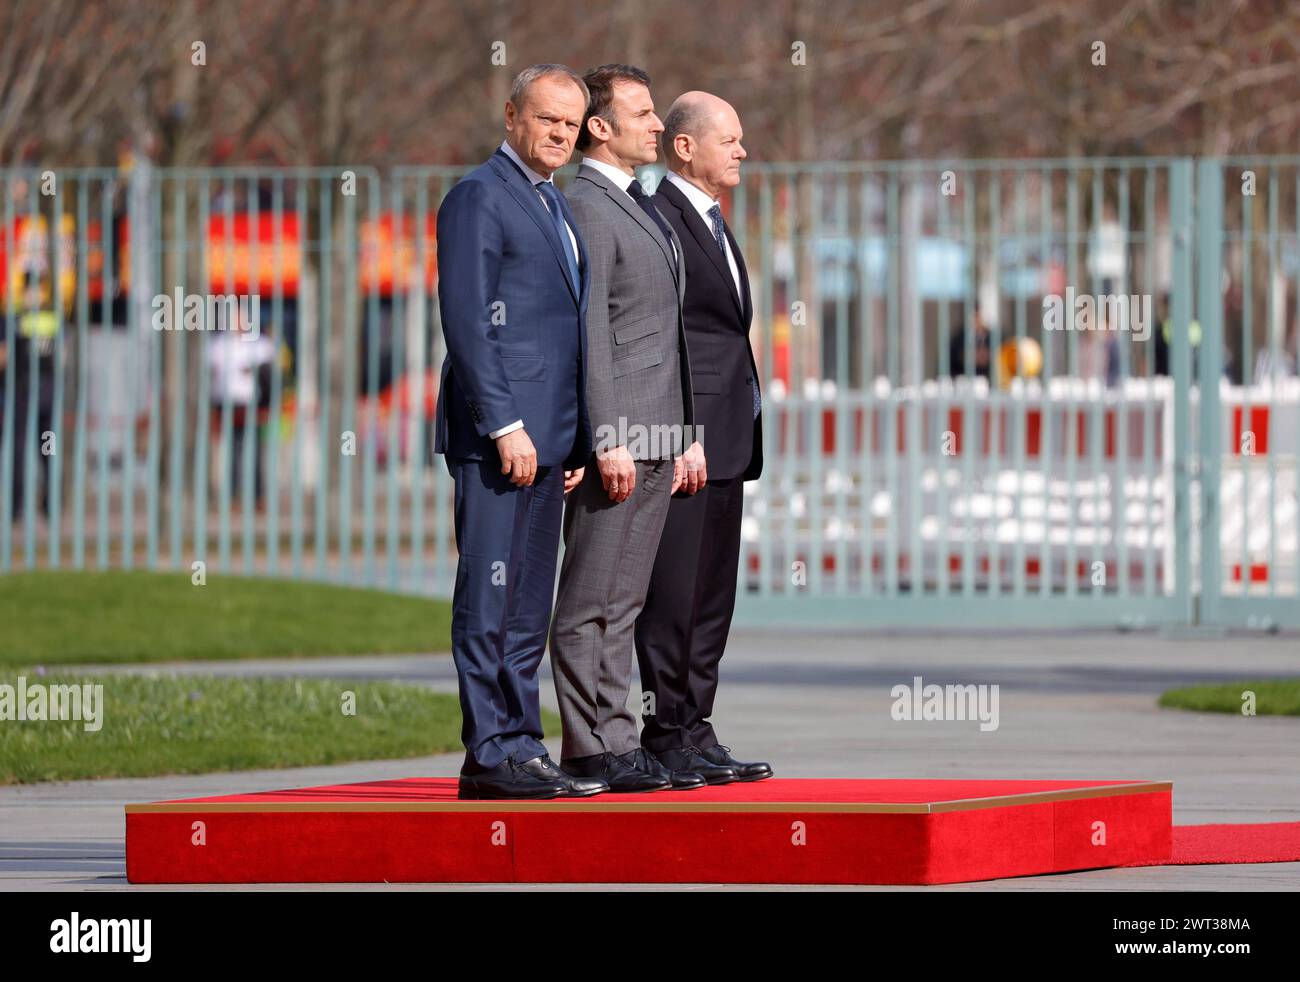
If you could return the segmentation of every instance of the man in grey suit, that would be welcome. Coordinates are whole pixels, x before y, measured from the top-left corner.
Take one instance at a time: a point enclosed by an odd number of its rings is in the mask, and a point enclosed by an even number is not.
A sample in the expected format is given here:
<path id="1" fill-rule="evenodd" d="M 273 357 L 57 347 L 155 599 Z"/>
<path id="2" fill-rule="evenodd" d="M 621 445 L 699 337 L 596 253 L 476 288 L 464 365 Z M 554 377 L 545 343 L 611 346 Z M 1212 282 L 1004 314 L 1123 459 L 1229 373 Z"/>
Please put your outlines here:
<path id="1" fill-rule="evenodd" d="M 693 401 L 682 314 L 684 287 L 681 243 L 635 179 L 634 167 L 654 162 L 662 123 L 655 114 L 646 73 L 628 65 L 604 65 L 584 75 L 591 99 L 576 146 L 585 154 L 579 173 L 566 195 L 588 253 L 590 282 L 587 318 L 587 402 L 595 449 L 582 481 L 566 501 L 563 529 L 565 548 L 551 636 L 552 667 L 563 726 L 562 769 L 576 777 L 604 779 L 612 792 L 637 792 L 705 786 L 702 775 L 668 769 L 640 745 L 635 716 L 627 707 L 634 656 L 634 624 L 643 606 L 671 495 L 680 488 L 692 494 L 708 480 L 702 447 L 692 436 Z"/>

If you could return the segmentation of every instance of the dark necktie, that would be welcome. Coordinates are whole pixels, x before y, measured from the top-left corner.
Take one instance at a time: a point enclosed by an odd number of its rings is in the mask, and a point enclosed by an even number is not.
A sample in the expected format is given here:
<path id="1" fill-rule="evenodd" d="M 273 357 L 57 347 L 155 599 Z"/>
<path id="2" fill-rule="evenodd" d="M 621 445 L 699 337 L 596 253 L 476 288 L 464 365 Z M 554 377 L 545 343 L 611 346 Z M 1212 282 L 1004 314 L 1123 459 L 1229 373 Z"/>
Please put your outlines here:
<path id="1" fill-rule="evenodd" d="M 627 187 L 627 192 L 660 230 L 670 247 L 670 253 L 674 253 L 670 228 L 660 214 L 649 196 L 645 194 L 640 182 L 634 179 Z"/>
<path id="2" fill-rule="evenodd" d="M 724 222 L 720 207 L 716 202 L 707 212 L 711 222 L 713 235 L 724 258 L 727 258 L 727 248 L 724 229 Z"/>
<path id="3" fill-rule="evenodd" d="M 580 292 L 580 286 L 577 262 L 559 201 L 559 194 L 552 183 L 544 181 L 535 185 L 542 196 L 558 235 L 567 263 L 572 285 L 575 293 Z"/>
<path id="4" fill-rule="evenodd" d="M 713 235 L 724 258 L 728 255 L 726 243 L 724 220 L 719 205 L 715 204 L 706 212 L 711 220 Z M 761 410 L 761 399 L 756 378 L 750 377 L 753 418 L 757 419 Z"/>

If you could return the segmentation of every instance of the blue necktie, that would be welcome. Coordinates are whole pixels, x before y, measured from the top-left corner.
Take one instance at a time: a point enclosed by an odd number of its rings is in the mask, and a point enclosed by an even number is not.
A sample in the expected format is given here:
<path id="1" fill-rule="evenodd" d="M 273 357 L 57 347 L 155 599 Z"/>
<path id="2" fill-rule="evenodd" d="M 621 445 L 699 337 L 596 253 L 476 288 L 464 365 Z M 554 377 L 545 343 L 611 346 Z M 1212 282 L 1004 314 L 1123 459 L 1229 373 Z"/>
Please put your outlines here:
<path id="1" fill-rule="evenodd" d="M 726 244 L 724 220 L 719 205 L 713 204 L 707 213 L 711 221 L 713 235 L 725 260 L 728 254 Z M 756 378 L 750 377 L 752 396 L 753 419 L 757 419 L 761 410 L 761 399 Z"/>
<path id="2" fill-rule="evenodd" d="M 559 194 L 552 183 L 544 181 L 535 185 L 542 196 L 554 225 L 566 259 L 571 280 L 575 293 L 580 293 L 580 286 L 577 262 L 559 201 Z"/>

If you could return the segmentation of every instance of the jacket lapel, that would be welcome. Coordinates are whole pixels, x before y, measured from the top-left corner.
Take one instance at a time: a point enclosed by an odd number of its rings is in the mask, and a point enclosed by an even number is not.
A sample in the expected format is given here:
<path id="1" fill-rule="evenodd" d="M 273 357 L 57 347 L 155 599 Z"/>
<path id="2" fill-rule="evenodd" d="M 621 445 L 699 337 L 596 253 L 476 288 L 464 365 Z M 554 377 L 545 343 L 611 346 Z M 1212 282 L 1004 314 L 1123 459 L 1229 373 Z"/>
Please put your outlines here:
<path id="1" fill-rule="evenodd" d="M 669 243 L 665 241 L 662 232 L 646 212 L 625 192 L 617 187 L 603 174 L 594 168 L 585 165 L 579 168 L 578 178 L 587 180 L 603 189 L 607 196 L 650 235 L 659 247 L 675 276 L 677 275 L 676 265 Z"/>
<path id="2" fill-rule="evenodd" d="M 674 273 L 677 283 L 679 305 L 685 305 L 685 292 L 686 278 L 684 274 L 684 251 L 681 241 L 673 224 L 665 219 L 672 237 L 673 246 L 675 250 Z"/>
<path id="3" fill-rule="evenodd" d="M 747 270 L 744 260 L 742 251 L 730 229 L 724 225 L 724 232 L 727 238 L 736 261 L 739 277 L 743 292 L 741 309 L 743 326 L 748 328 L 752 319 L 752 298 Z"/>
<path id="4" fill-rule="evenodd" d="M 724 281 L 736 307 L 737 312 L 743 319 L 744 313 L 744 306 L 736 288 L 736 284 L 725 256 L 720 250 L 711 230 L 685 195 L 668 179 L 664 178 L 656 189 L 662 193 L 680 209 L 686 226 Z M 732 247 L 737 259 L 738 270 L 742 269 L 739 253 L 733 242 Z"/>
<path id="5" fill-rule="evenodd" d="M 567 260 L 551 217 L 538 192 L 534 190 L 529 180 L 510 158 L 498 149 L 489 160 L 507 189 L 534 221 L 547 239 L 575 303 L 581 304 L 581 289 L 575 290 L 575 285 L 570 281 Z M 579 242 L 579 277 L 583 276 L 585 250 L 575 231 L 575 237 Z M 563 195 L 559 195 L 562 211 L 571 228 L 575 228 L 567 213 L 567 209 L 563 202 Z"/>

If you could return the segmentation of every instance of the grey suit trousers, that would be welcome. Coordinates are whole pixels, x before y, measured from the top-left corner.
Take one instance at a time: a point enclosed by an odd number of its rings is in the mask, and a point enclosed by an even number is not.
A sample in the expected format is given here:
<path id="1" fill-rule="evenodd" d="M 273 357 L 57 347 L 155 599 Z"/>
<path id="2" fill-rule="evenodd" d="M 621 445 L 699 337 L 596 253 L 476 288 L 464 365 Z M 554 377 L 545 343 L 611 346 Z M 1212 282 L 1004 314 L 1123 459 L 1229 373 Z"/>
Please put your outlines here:
<path id="1" fill-rule="evenodd" d="M 608 498 L 594 457 L 588 462 L 582 483 L 570 493 L 565 504 L 563 534 L 565 546 L 551 637 L 552 669 L 563 727 L 561 760 L 608 752 L 620 755 L 640 747 L 635 715 L 627 706 L 635 653 L 634 625 L 644 603 L 669 505 L 673 471 L 673 460 L 636 461 L 636 488 L 626 500 L 616 504 Z"/>

